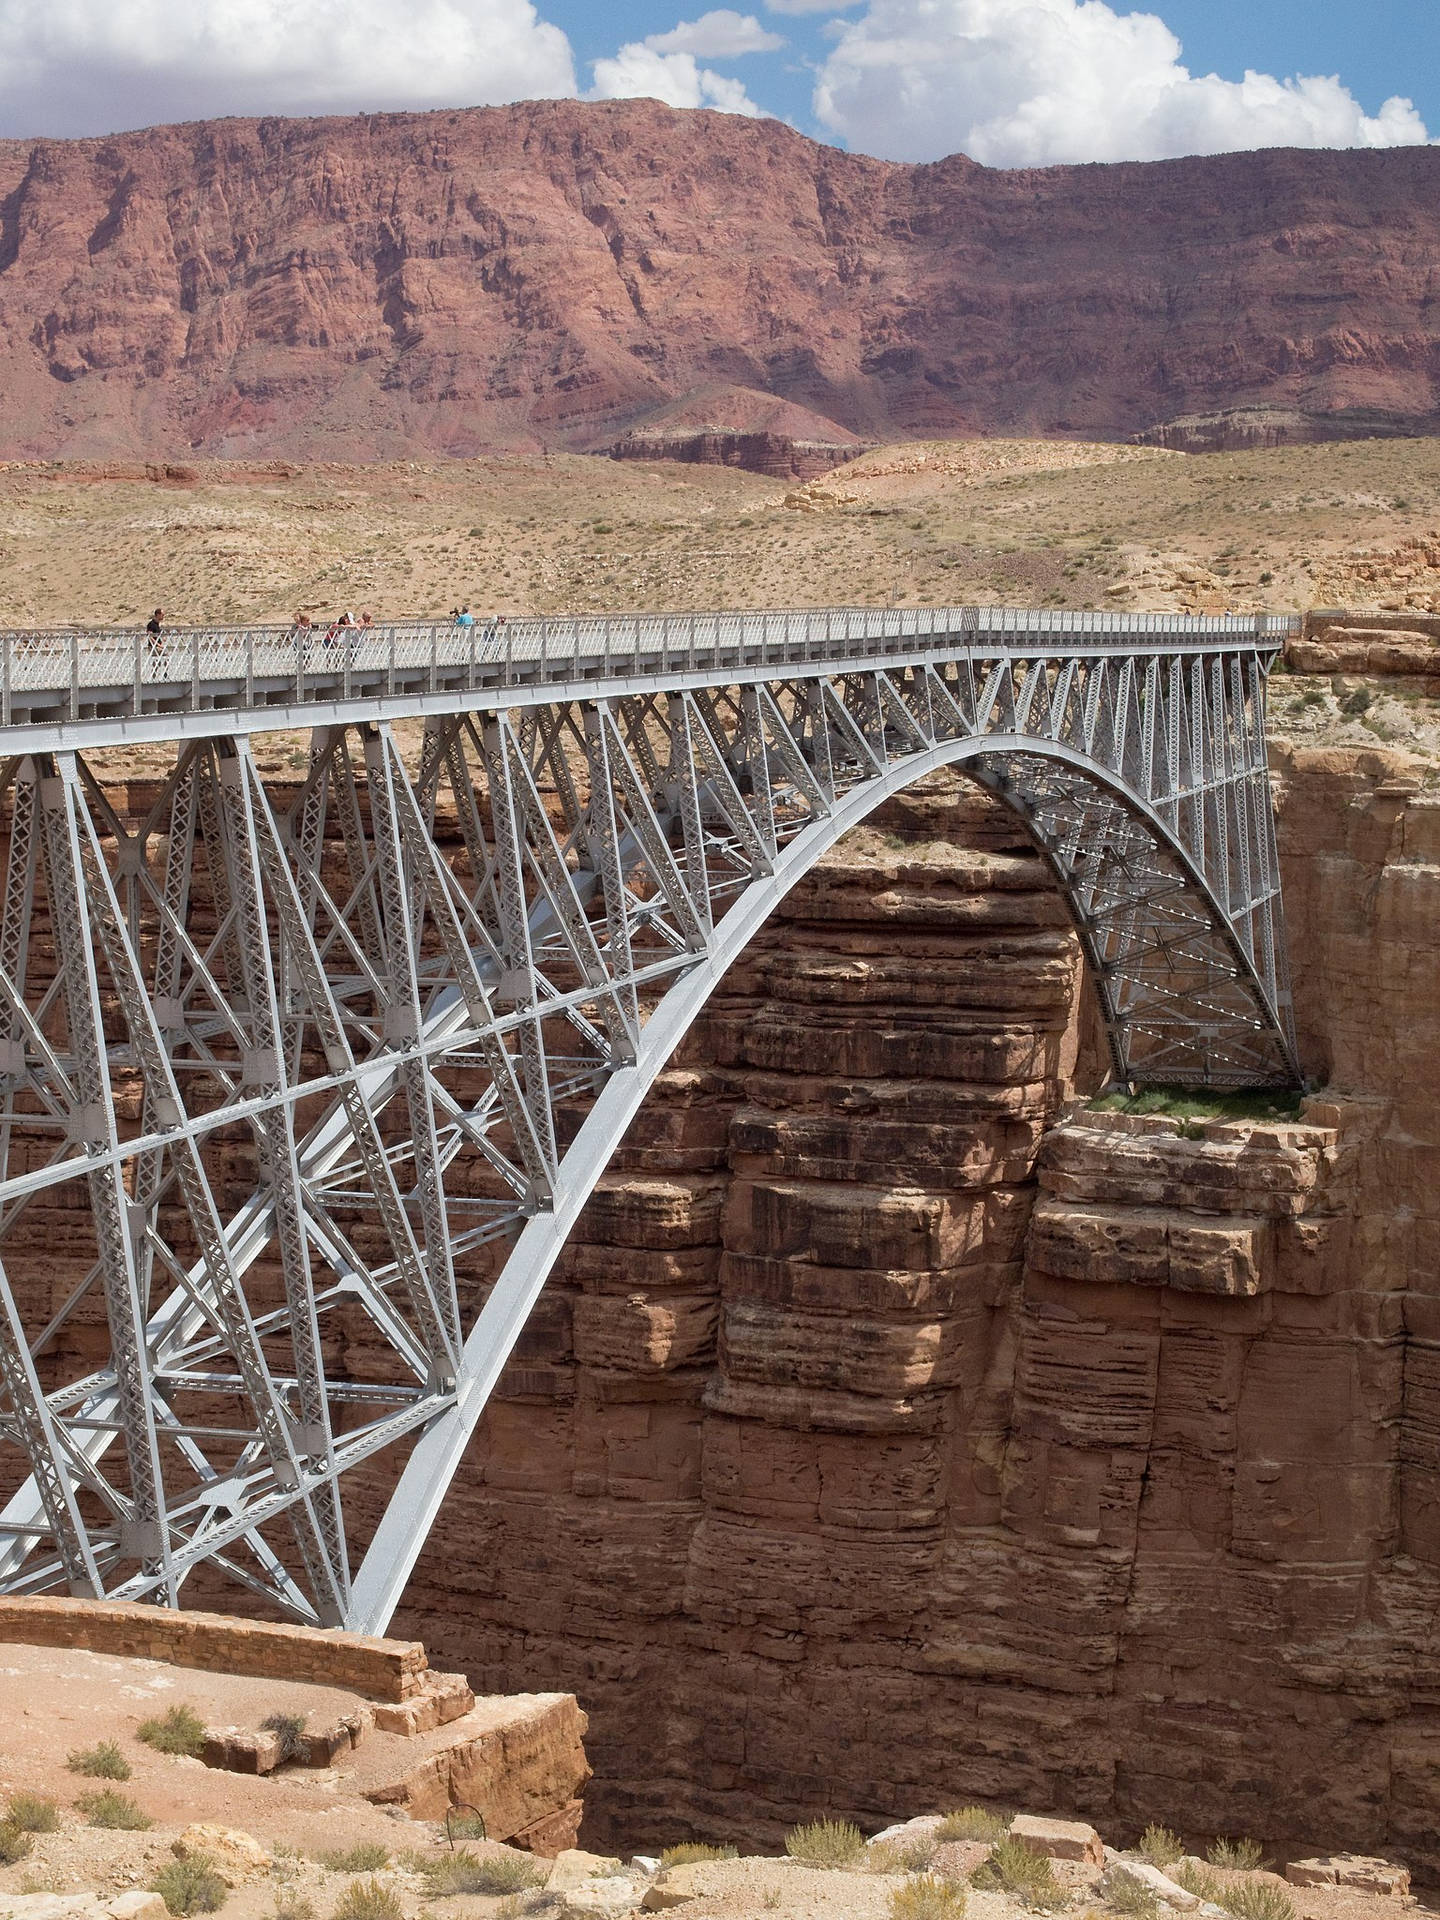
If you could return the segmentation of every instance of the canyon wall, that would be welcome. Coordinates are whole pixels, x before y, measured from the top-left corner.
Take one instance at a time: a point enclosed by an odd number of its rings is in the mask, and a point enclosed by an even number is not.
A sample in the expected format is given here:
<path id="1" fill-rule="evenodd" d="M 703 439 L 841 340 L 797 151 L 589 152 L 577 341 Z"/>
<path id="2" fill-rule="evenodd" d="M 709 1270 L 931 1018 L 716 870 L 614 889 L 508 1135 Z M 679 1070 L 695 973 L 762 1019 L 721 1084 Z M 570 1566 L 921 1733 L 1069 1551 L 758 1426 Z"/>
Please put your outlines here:
<path id="1" fill-rule="evenodd" d="M 1181 1122 L 1070 1110 L 1069 1088 L 1093 1078 L 1075 946 L 1039 862 L 994 806 L 943 780 L 900 799 L 817 868 L 728 977 L 596 1194 L 458 1477 L 396 1624 L 484 1687 L 571 1687 L 591 1716 L 590 1838 L 635 1845 L 684 1821 L 699 1835 L 773 1843 L 786 1824 L 828 1808 L 870 1822 L 976 1798 L 1100 1815 L 1115 1832 L 1159 1818 L 1183 1830 L 1398 1850 L 1421 1871 L 1440 1872 L 1440 1298 L 1435 1275 L 1440 808 L 1393 753 L 1280 754 L 1276 770 L 1299 1026 L 1308 1065 L 1327 1084 L 1297 1124 Z"/>
<path id="2" fill-rule="evenodd" d="M 776 397 L 819 418 L 800 438 L 866 440 L 998 433 L 1116 439 L 1166 423 L 1172 444 L 1199 446 L 1436 429 L 1440 352 L 1433 297 L 1440 154 L 1426 147 L 1367 152 L 1269 151 L 1138 164 L 990 171 L 959 155 L 930 166 L 893 165 L 809 141 L 780 122 L 631 102 L 539 101 L 483 110 L 198 122 L 87 140 L 0 140 L 0 458 L 295 456 L 371 460 L 507 448 L 598 449 L 675 401 L 722 387 L 751 394 L 748 410 L 691 424 L 769 431 Z"/>

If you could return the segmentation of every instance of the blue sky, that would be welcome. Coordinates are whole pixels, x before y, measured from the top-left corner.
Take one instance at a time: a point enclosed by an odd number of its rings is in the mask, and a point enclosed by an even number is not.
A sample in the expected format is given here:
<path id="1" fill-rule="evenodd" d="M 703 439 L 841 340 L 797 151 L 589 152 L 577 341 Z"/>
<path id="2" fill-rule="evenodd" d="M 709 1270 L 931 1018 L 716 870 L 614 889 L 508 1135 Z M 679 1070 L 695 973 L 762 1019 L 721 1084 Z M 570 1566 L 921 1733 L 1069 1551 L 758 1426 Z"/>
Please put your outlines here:
<path id="1" fill-rule="evenodd" d="M 1376 0 L 1364 7 L 1347 0 L 1159 0 L 1153 8 L 1182 41 L 1184 62 L 1193 74 L 1213 73 L 1238 82 L 1247 68 L 1284 77 L 1300 74 L 1336 74 L 1371 115 L 1392 95 L 1409 96 L 1433 135 L 1440 130 L 1440 0 Z M 792 43 L 782 52 L 716 63 L 744 78 L 756 102 L 810 134 L 834 140 L 834 132 L 817 124 L 810 105 L 815 73 L 831 44 L 825 30 L 831 19 L 855 18 L 855 9 L 781 18 L 760 8 L 762 16 Z M 574 49 L 582 85 L 589 82 L 591 61 L 612 54 L 619 43 L 670 29 L 681 15 L 663 0 L 613 0 L 601 7 L 584 0 L 550 0 L 543 15 L 565 30 Z"/>
<path id="2" fill-rule="evenodd" d="M 656 0 L 260 0 L 0 0 L 0 136 L 91 133 L 224 114 L 333 113 L 496 104 L 533 97 L 657 97 L 674 107 L 777 114 L 810 135 L 894 160 L 929 161 L 957 151 L 997 167 L 1158 158 L 1269 146 L 1394 147 L 1440 138 L 1440 0 L 1158 0 L 1158 13 L 1128 12 L 1124 0 L 737 0 L 735 5 Z"/>

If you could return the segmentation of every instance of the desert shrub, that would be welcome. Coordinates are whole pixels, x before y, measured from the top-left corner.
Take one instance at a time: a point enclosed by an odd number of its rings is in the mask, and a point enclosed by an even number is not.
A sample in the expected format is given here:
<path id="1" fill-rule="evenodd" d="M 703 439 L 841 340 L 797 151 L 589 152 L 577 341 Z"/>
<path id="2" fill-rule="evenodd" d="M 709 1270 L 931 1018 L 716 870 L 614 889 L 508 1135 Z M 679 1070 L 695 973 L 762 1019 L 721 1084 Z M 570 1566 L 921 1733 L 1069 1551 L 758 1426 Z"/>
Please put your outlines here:
<path id="1" fill-rule="evenodd" d="M 1110 1883 L 1106 1895 L 1106 1903 L 1110 1910 L 1131 1920 L 1158 1920 L 1159 1901 L 1154 1889 L 1126 1875 L 1116 1875 Z"/>
<path id="2" fill-rule="evenodd" d="M 1179 1836 L 1165 1827 L 1152 1823 L 1144 1830 L 1138 1843 L 1137 1850 L 1143 1860 L 1158 1868 L 1165 1869 L 1185 1854 L 1185 1847 Z"/>
<path id="3" fill-rule="evenodd" d="M 278 1763 L 282 1765 L 303 1760 L 307 1757 L 308 1748 L 304 1737 L 305 1715 L 274 1712 L 267 1716 L 261 1723 L 262 1730 L 274 1732 L 279 1736 Z"/>
<path id="4" fill-rule="evenodd" d="M 866 1850 L 868 1867 L 872 1871 L 882 1873 L 918 1873 L 929 1867 L 937 1843 L 932 1831 L 923 1831 L 914 1834 L 868 1846 Z"/>
<path id="5" fill-rule="evenodd" d="M 676 1866 L 737 1858 L 737 1850 L 734 1846 L 726 1845 L 715 1846 L 702 1843 L 682 1843 L 663 1850 L 660 1859 L 661 1870 Z"/>
<path id="6" fill-rule="evenodd" d="M 146 1719 L 136 1730 L 136 1737 L 155 1750 L 166 1754 L 199 1757 L 203 1751 L 204 1724 L 189 1705 L 180 1704 L 169 1708 L 164 1715 Z"/>
<path id="7" fill-rule="evenodd" d="M 153 1890 L 161 1895 L 170 1914 L 180 1916 L 217 1912 L 227 1897 L 227 1885 L 210 1857 L 201 1852 L 171 1861 L 158 1871 L 152 1884 Z"/>
<path id="8" fill-rule="evenodd" d="M 1263 1865 L 1264 1858 L 1261 1844 L 1248 1836 L 1235 1839 L 1220 1837 L 1214 1840 L 1207 1850 L 1207 1859 L 1216 1866 L 1230 1870 L 1247 1871 L 1258 1869 Z"/>
<path id="9" fill-rule="evenodd" d="M 1048 1907 L 1060 1904 L 1064 1896 L 1055 1878 L 1049 1858 L 1033 1851 L 1020 1839 L 1007 1835 L 996 1843 L 989 1858 L 973 1877 L 975 1886 L 1001 1889 L 1032 1906 Z"/>
<path id="10" fill-rule="evenodd" d="M 313 1857 L 332 1872 L 354 1874 L 373 1873 L 384 1868 L 389 1864 L 391 1856 L 387 1848 L 379 1842 L 360 1842 L 346 1849 L 319 1852 Z"/>
<path id="11" fill-rule="evenodd" d="M 965 1841 L 996 1842 L 1005 1836 L 1010 1823 L 1009 1817 L 992 1813 L 980 1807 L 971 1805 L 946 1813 L 935 1833 L 936 1844 Z"/>
<path id="12" fill-rule="evenodd" d="M 33 1842 L 29 1833 L 7 1821 L 0 1822 L 0 1866 L 14 1865 L 30 1852 Z"/>
<path id="13" fill-rule="evenodd" d="M 397 1893 L 374 1877 L 354 1880 L 333 1910 L 332 1920 L 403 1920 L 403 1909 Z"/>
<path id="14" fill-rule="evenodd" d="M 273 1920 L 316 1920 L 316 1912 L 313 1902 L 306 1896 L 286 1888 L 277 1896 Z"/>
<path id="15" fill-rule="evenodd" d="M 12 1796 L 5 1819 L 7 1824 L 11 1824 L 29 1833 L 46 1833 L 56 1831 L 59 1826 L 59 1812 L 54 1800 L 26 1792 L 19 1792 Z"/>
<path id="16" fill-rule="evenodd" d="M 859 1864 L 865 1855 L 865 1842 L 860 1830 L 850 1822 L 824 1820 L 798 1825 L 787 1833 L 785 1843 L 787 1855 L 805 1865 L 823 1868 L 847 1868 Z"/>
<path id="17" fill-rule="evenodd" d="M 449 1839 L 488 1840 L 488 1832 L 484 1816 L 477 1811 L 453 1810 L 446 1818 L 446 1832 Z"/>
<path id="18" fill-rule="evenodd" d="M 517 1853 L 479 1855 L 468 1849 L 461 1849 L 426 1866 L 425 1873 L 429 1893 L 438 1896 L 465 1894 L 510 1895 L 542 1885 L 546 1872 L 532 1859 Z"/>
<path id="19" fill-rule="evenodd" d="M 1238 1920 L 1297 1920 L 1296 1911 L 1292 1898 L 1283 1887 L 1272 1881 L 1246 1881 L 1228 1885 L 1223 1891 L 1219 1903 Z"/>
<path id="20" fill-rule="evenodd" d="M 112 1789 L 79 1795 L 76 1804 L 94 1826 L 108 1829 L 140 1831 L 148 1829 L 153 1823 L 133 1799 Z"/>
<path id="21" fill-rule="evenodd" d="M 71 1751 L 66 1763 L 69 1770 L 83 1776 L 123 1781 L 130 1778 L 132 1770 L 115 1740 L 98 1742 L 93 1748 Z"/>
<path id="22" fill-rule="evenodd" d="M 938 1876 L 924 1875 L 912 1879 L 892 1893 L 889 1905 L 890 1920 L 961 1920 L 966 1908 L 966 1894 L 963 1888 Z"/>
<path id="23" fill-rule="evenodd" d="M 1199 1862 L 1192 1859 L 1185 1859 L 1170 1868 L 1170 1877 L 1181 1887 L 1205 1901 L 1218 1904 L 1225 1885 L 1216 1874 L 1211 1872 Z"/>

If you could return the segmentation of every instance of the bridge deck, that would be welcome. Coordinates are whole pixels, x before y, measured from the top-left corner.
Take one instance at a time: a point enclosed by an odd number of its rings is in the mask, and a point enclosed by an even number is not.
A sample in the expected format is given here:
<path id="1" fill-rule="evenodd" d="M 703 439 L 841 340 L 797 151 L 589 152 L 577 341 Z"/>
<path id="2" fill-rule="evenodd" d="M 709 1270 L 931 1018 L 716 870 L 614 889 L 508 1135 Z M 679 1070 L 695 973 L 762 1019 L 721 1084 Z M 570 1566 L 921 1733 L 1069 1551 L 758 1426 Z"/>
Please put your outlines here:
<path id="1" fill-rule="evenodd" d="M 0 719 L 12 751 L 211 735 L 233 731 L 238 714 L 252 715 L 256 730 L 450 709 L 515 705 L 560 694 L 634 692 L 639 684 L 678 689 L 771 671 L 824 671 L 972 648 L 1040 647 L 1069 655 L 1155 643 L 1169 652 L 1242 645 L 1277 646 L 1295 623 L 1289 616 L 1217 616 L 956 607 L 950 608 L 855 608 L 504 620 L 463 628 L 447 623 L 412 623 L 343 629 L 328 644 L 321 630 L 214 627 L 169 630 L 157 648 L 143 631 L 62 629 L 0 631 Z"/>

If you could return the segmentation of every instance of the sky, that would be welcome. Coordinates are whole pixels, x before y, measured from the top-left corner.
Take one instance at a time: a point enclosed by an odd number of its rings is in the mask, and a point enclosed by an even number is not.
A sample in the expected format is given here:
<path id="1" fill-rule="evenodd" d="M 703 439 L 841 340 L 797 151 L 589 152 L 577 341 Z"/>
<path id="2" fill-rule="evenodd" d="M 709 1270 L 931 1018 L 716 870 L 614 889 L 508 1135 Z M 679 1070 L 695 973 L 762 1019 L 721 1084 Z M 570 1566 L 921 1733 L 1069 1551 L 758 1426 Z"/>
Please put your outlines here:
<path id="1" fill-rule="evenodd" d="M 672 106 L 774 116 L 821 140 L 885 158 L 927 162 L 958 151 L 997 168 L 1166 157 L 1272 146 L 1383 147 L 1440 141 L 1440 0 L 1157 0 L 1157 11 L 1129 11 L 1121 0 L 756 0 L 754 6 L 677 8 L 670 0 L 209 0 L 0 0 L 0 136 L 88 134 L 227 113 L 326 113 L 478 105 L 535 97 L 658 97 Z"/>

